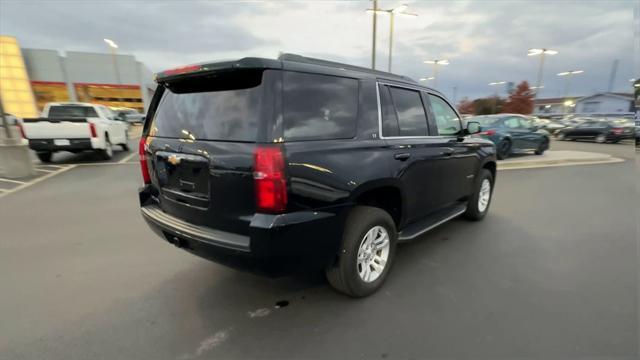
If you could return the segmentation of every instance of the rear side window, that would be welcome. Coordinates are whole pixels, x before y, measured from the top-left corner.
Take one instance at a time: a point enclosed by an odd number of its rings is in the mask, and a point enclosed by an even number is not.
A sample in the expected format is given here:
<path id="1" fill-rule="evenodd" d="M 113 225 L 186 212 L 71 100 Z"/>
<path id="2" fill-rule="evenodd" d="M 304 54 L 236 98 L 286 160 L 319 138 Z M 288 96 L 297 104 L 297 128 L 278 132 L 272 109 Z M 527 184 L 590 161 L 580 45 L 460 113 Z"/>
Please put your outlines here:
<path id="1" fill-rule="evenodd" d="M 388 86 L 380 86 L 379 89 L 381 107 L 382 123 L 382 135 L 388 137 L 399 136 L 399 129 L 398 120 L 391 98 Z"/>
<path id="2" fill-rule="evenodd" d="M 284 71 L 283 76 L 283 108 L 284 138 L 289 141 L 304 140 L 338 139 L 351 138 L 355 136 L 358 105 L 358 81 L 354 79 L 331 76 Z"/>
<path id="3" fill-rule="evenodd" d="M 261 83 L 263 73 L 256 71 L 236 71 L 229 73 L 190 79 L 185 79 L 167 86 L 158 106 L 152 123 L 150 127 L 150 135 L 154 136 L 171 138 L 215 140 L 250 142 L 256 141 L 261 112 L 265 102 L 265 92 Z"/>
<path id="4" fill-rule="evenodd" d="M 423 104 L 421 100 L 420 93 L 417 91 L 402 89 L 401 88 L 389 87 L 393 103 L 394 103 L 398 121 L 400 136 L 428 136 L 427 120 Z"/>
<path id="5" fill-rule="evenodd" d="M 98 115 L 93 107 L 87 106 L 76 106 L 71 105 L 67 106 L 52 106 L 49 108 L 48 117 L 69 117 L 73 118 L 78 117 L 98 117 Z"/>

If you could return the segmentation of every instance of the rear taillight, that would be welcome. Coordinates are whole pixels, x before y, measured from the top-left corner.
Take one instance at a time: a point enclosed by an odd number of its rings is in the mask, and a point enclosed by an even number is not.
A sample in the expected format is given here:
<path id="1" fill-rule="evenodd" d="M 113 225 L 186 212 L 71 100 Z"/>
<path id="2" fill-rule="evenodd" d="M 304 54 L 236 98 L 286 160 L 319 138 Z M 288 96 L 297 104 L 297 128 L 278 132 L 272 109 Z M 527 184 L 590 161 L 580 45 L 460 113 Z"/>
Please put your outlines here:
<path id="1" fill-rule="evenodd" d="M 258 147 L 254 154 L 254 179 L 256 199 L 256 205 L 259 212 L 274 213 L 282 212 L 286 209 L 287 201 L 287 193 L 285 172 L 284 157 L 280 147 Z"/>
<path id="2" fill-rule="evenodd" d="M 146 137 L 142 137 L 140 140 L 139 145 L 139 158 L 142 175 L 144 183 L 147 184 L 151 183 L 151 180 L 149 171 L 146 159 Z"/>
<path id="3" fill-rule="evenodd" d="M 97 137 L 97 133 L 96 128 L 94 123 L 89 123 L 90 131 L 92 139 Z"/>
<path id="4" fill-rule="evenodd" d="M 497 132 L 494 130 L 487 130 L 485 131 L 479 132 L 480 135 L 491 136 L 495 134 Z"/>
<path id="5" fill-rule="evenodd" d="M 23 124 L 21 123 L 17 123 L 18 128 L 21 136 L 23 139 L 27 139 L 24 129 Z"/>
<path id="6" fill-rule="evenodd" d="M 613 128 L 612 130 L 614 134 L 622 134 L 624 130 L 623 128 Z"/>

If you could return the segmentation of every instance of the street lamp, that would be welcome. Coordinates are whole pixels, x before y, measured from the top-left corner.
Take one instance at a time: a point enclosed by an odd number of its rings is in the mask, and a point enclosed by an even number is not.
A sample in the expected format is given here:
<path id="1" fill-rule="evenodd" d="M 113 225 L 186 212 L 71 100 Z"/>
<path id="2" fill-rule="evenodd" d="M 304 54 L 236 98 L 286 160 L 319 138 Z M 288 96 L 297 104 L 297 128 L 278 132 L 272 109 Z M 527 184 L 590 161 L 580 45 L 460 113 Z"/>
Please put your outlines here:
<path id="1" fill-rule="evenodd" d="M 561 72 L 556 75 L 561 77 L 566 76 L 565 92 L 564 96 L 566 101 L 565 100 L 565 105 L 564 110 L 566 114 L 567 106 L 569 90 L 571 82 L 571 78 L 575 75 L 580 74 L 584 72 L 583 70 L 571 70 L 569 71 Z"/>
<path id="2" fill-rule="evenodd" d="M 492 82 L 487 85 L 492 86 L 496 86 L 495 94 L 494 99 L 494 107 L 493 112 L 496 113 L 497 113 L 497 108 L 498 94 L 499 96 L 498 89 L 497 85 L 503 85 L 507 83 L 506 81 L 499 81 L 497 82 Z"/>
<path id="3" fill-rule="evenodd" d="M 433 80 L 436 78 L 432 76 L 430 77 L 424 77 L 419 79 L 419 81 L 426 81 Z"/>
<path id="4" fill-rule="evenodd" d="M 417 17 L 418 15 L 414 13 L 409 13 L 405 10 L 409 7 L 404 4 L 394 8 L 385 10 L 376 8 L 372 9 L 367 9 L 367 12 L 377 14 L 390 14 L 390 33 L 389 37 L 388 68 L 388 72 L 391 72 L 392 66 L 393 38 L 394 30 L 394 23 L 395 15 L 399 15 L 412 16 Z"/>
<path id="5" fill-rule="evenodd" d="M 434 83 L 434 87 L 437 87 L 438 75 L 438 66 L 441 65 L 445 66 L 450 64 L 449 60 L 443 59 L 435 59 L 433 60 L 425 60 L 424 63 L 433 65 L 433 73 Z"/>
<path id="6" fill-rule="evenodd" d="M 121 84 L 120 75 L 117 62 L 116 50 L 118 46 L 113 40 L 107 39 L 105 37 L 104 42 L 108 44 L 111 53 L 114 66 L 117 83 L 120 85 Z"/>
<path id="7" fill-rule="evenodd" d="M 540 59 L 537 83 L 535 87 L 536 90 L 533 96 L 537 97 L 538 90 L 543 88 L 542 79 L 543 81 L 543 70 L 545 55 L 554 55 L 558 54 L 558 51 L 550 49 L 542 48 L 533 48 L 528 50 L 527 56 L 540 56 Z"/>

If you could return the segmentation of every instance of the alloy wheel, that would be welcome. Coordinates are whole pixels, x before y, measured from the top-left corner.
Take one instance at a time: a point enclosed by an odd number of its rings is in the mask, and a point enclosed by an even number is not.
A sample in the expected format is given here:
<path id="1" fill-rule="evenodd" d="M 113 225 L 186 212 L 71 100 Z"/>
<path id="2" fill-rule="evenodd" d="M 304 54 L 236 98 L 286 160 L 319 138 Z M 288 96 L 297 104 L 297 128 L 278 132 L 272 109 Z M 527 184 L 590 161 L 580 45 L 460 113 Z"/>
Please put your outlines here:
<path id="1" fill-rule="evenodd" d="M 358 250 L 357 263 L 357 270 L 360 277 L 365 283 L 371 283 L 380 277 L 385 270 L 389 255 L 390 247 L 390 241 L 388 232 L 383 226 L 375 226 L 366 233 L 361 242 Z"/>

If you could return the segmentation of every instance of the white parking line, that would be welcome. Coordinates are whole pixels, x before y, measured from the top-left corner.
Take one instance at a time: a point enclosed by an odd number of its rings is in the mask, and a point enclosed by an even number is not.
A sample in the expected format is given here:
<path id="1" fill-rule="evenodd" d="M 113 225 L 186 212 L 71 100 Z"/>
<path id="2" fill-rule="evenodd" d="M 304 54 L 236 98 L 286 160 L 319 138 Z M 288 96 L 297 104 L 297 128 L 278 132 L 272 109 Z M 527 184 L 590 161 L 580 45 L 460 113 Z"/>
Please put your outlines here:
<path id="1" fill-rule="evenodd" d="M 0 198 L 1 198 L 15 192 L 26 188 L 52 177 L 69 170 L 75 168 L 75 165 L 70 165 L 70 166 L 62 168 L 56 172 L 52 172 L 37 178 L 32 181 L 24 183 L 9 190 L 5 190 L 0 194 Z"/>
<path id="2" fill-rule="evenodd" d="M 26 183 L 22 181 L 12 180 L 10 179 L 0 178 L 0 181 L 10 182 L 11 183 L 24 184 Z"/>
<path id="3" fill-rule="evenodd" d="M 37 171 L 52 173 L 53 172 L 60 171 L 58 170 L 54 170 L 38 169 L 34 169 Z"/>
<path id="4" fill-rule="evenodd" d="M 120 163 L 124 163 L 126 162 L 135 156 L 139 154 L 136 153 L 134 152 L 132 153 L 119 161 L 117 162 Z"/>
<path id="5" fill-rule="evenodd" d="M 0 189 L 0 193 L 6 192 L 9 190 L 5 189 Z"/>

